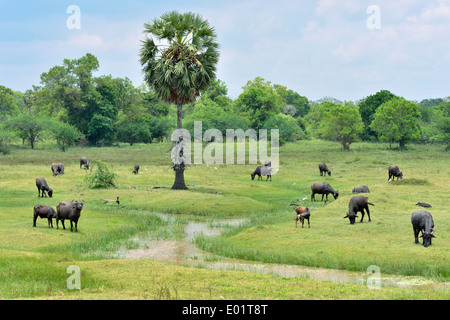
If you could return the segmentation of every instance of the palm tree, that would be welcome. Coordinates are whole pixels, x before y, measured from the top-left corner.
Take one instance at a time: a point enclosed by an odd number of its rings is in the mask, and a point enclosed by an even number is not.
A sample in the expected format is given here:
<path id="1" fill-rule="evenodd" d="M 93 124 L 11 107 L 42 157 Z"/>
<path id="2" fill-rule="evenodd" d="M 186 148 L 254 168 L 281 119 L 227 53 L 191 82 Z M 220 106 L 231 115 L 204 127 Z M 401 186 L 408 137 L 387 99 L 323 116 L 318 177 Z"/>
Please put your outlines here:
<path id="1" fill-rule="evenodd" d="M 140 53 L 140 62 L 143 67 L 144 78 L 147 83 L 162 100 L 177 105 L 177 130 L 182 131 L 182 105 L 193 102 L 215 80 L 216 66 L 219 55 L 215 30 L 200 15 L 189 12 L 182 14 L 175 11 L 163 14 L 160 18 L 144 25 L 147 37 L 143 42 Z M 185 161 L 183 157 L 183 143 L 181 133 L 180 132 L 174 150 L 178 150 L 178 157 L 172 157 L 175 174 L 175 182 L 171 189 L 187 189 L 184 180 Z"/>

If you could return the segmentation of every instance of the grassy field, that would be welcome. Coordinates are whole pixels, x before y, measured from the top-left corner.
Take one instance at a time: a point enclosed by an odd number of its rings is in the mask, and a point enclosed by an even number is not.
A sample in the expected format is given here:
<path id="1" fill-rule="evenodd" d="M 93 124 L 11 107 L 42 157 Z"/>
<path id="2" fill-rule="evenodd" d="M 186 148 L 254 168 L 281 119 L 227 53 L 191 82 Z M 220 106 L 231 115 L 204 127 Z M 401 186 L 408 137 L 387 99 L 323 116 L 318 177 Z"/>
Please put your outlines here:
<path id="1" fill-rule="evenodd" d="M 331 283 L 301 278 L 288 278 L 237 271 L 222 271 L 183 267 L 149 260 L 111 259 L 109 255 L 121 248 L 136 248 L 138 244 L 132 240 L 137 234 L 159 239 L 173 239 L 183 237 L 183 226 L 187 219 L 206 219 L 210 217 L 250 217 L 250 225 L 215 238 L 198 237 L 197 244 L 203 248 L 221 255 L 251 260 L 363 271 L 370 265 L 376 265 L 386 274 L 418 275 L 446 281 L 450 278 L 449 248 L 450 215 L 446 207 L 449 197 L 450 155 L 442 151 L 442 146 L 410 146 L 407 151 L 389 150 L 385 144 L 356 143 L 350 152 L 343 152 L 336 143 L 317 141 L 304 141 L 294 144 L 288 144 L 280 148 L 280 169 L 271 182 L 251 180 L 250 175 L 256 165 L 192 165 L 185 173 L 189 191 L 171 191 L 174 175 L 169 167 L 170 143 L 102 148 L 73 148 L 64 153 L 51 146 L 44 145 L 32 150 L 16 147 L 10 155 L 0 157 L 0 297 L 4 299 L 30 298 L 35 299 L 385 299 L 450 299 L 449 291 L 390 289 L 372 290 L 360 285 Z M 48 229 L 46 220 L 38 220 L 36 229 L 32 227 L 33 206 L 39 203 L 55 207 L 61 200 L 86 200 L 78 226 L 79 231 Z M 78 169 L 80 156 L 103 161 L 118 175 L 118 187 L 114 189 L 90 190 L 82 183 L 87 171 Z M 410 219 L 418 201 L 430 203 L 437 237 L 429 248 L 415 244 Z M 372 221 L 350 225 L 345 216 L 353 187 L 362 184 L 369 185 Z M 340 197 L 327 203 L 310 201 L 310 184 L 324 180 L 340 191 Z M 295 228 L 293 207 L 289 206 L 292 201 L 309 207 L 311 211 L 311 228 Z M 82 274 L 82 290 L 67 290 L 67 268 L 70 264 L 80 266 Z M 43 176 L 54 191 L 53 198 L 38 199 L 34 179 Z M 404 180 L 388 182 L 387 167 L 396 163 L 404 173 Z M 62 162 L 65 166 L 65 175 L 52 177 L 50 167 L 51 162 Z M 333 174 L 321 178 L 317 165 L 326 161 Z M 175 223 L 162 219 L 155 213 L 166 213 L 178 217 Z M 115 199 L 120 198 L 120 206 L 106 204 L 100 199 Z M 139 163 L 142 173 L 137 175 L 131 173 L 134 163 Z"/>

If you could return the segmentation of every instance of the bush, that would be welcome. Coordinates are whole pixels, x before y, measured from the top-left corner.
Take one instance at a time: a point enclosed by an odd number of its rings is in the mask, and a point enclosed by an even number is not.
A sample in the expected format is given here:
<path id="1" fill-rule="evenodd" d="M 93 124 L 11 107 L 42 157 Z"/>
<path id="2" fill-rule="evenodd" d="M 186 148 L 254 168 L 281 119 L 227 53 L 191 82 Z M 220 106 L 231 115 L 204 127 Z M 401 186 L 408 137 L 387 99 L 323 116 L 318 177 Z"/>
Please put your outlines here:
<path id="1" fill-rule="evenodd" d="M 91 161 L 90 167 L 90 171 L 85 178 L 85 182 L 89 188 L 93 189 L 106 188 L 116 187 L 117 185 L 116 181 L 117 177 L 116 173 L 110 172 L 106 164 L 99 160 Z M 93 169 L 96 167 L 98 168 L 93 173 Z"/>

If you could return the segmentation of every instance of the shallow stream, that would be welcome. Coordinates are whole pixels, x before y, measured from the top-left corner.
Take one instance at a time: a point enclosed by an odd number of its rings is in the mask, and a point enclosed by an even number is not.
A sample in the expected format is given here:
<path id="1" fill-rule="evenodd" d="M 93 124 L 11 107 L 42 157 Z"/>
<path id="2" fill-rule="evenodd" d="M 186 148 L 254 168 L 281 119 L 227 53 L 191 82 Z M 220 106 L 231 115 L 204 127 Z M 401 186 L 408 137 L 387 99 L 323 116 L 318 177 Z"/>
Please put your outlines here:
<path id="1" fill-rule="evenodd" d="M 382 286 L 391 286 L 403 288 L 432 288 L 438 290 L 449 290 L 450 282 L 440 282 L 421 277 L 390 275 L 381 274 L 377 277 L 371 273 L 358 272 L 293 265 L 274 264 L 220 257 L 201 250 L 194 243 L 195 237 L 200 234 L 213 237 L 221 234 L 224 227 L 238 226 L 249 222 L 244 219 L 214 219 L 212 223 L 190 222 L 184 227 L 185 237 L 180 240 L 162 240 L 136 239 L 142 246 L 138 249 L 127 250 L 123 249 L 117 253 L 118 258 L 131 259 L 150 259 L 180 265 L 192 267 L 200 267 L 218 270 L 237 270 L 276 275 L 283 277 L 306 277 L 323 281 L 369 285 L 373 287 Z M 161 219 L 170 220 L 170 215 L 160 215 Z"/>

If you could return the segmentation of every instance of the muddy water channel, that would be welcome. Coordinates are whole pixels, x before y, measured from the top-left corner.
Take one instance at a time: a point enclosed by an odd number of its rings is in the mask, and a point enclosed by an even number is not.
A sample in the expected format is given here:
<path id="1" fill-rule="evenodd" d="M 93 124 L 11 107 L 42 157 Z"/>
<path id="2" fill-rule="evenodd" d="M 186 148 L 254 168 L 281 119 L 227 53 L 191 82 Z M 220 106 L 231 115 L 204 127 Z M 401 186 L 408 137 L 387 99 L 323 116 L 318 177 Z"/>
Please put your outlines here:
<path id="1" fill-rule="evenodd" d="M 380 286 L 391 286 L 411 289 L 428 287 L 438 290 L 449 290 L 450 282 L 438 282 L 427 278 L 379 274 L 358 272 L 310 267 L 295 265 L 274 264 L 220 257 L 204 251 L 195 246 L 194 240 L 197 235 L 201 234 L 212 237 L 220 235 L 224 228 L 234 227 L 248 223 L 245 219 L 224 219 L 216 219 L 212 222 L 188 222 L 184 229 L 185 237 L 179 240 L 155 240 L 138 238 L 134 240 L 140 243 L 140 248 L 129 250 L 120 250 L 117 254 L 117 258 L 132 259 L 149 259 L 191 267 L 200 267 L 218 270 L 236 270 L 277 275 L 283 277 L 306 277 L 318 280 L 366 285 L 375 287 Z M 173 218 L 168 215 L 159 215 L 163 219 L 169 221 Z"/>

